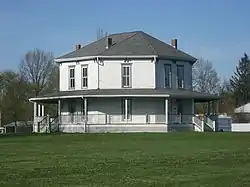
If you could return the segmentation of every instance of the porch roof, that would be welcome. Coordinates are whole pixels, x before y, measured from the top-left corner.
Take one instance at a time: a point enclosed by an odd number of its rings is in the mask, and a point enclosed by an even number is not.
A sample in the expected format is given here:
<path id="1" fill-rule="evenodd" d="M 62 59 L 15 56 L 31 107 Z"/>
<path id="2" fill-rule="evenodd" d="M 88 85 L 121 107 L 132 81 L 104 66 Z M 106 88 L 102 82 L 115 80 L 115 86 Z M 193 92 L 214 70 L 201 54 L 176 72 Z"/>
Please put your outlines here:
<path id="1" fill-rule="evenodd" d="M 82 90 L 62 91 L 56 92 L 33 98 L 28 99 L 31 101 L 50 102 L 50 103 L 57 102 L 58 99 L 64 99 L 90 97 L 167 97 L 179 99 L 193 99 L 197 102 L 203 102 L 207 101 L 218 100 L 221 98 L 220 96 L 203 93 L 190 90 L 182 89 L 91 89 L 87 90 Z"/>

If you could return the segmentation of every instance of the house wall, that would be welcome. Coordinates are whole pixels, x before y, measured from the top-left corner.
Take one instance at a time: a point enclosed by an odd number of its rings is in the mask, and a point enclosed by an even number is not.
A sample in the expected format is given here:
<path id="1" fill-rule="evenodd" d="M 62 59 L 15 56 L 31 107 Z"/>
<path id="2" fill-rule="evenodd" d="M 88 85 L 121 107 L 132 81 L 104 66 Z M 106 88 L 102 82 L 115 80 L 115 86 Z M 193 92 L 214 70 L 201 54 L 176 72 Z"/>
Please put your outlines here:
<path id="1" fill-rule="evenodd" d="M 184 65 L 184 88 L 187 89 L 192 89 L 192 64 L 188 62 L 178 61 L 176 63 L 172 63 L 174 62 L 170 60 L 159 60 L 155 63 L 156 75 L 156 88 L 164 88 L 165 86 L 165 77 L 164 68 L 164 64 L 169 64 L 171 65 L 172 75 L 172 88 L 177 88 L 177 65 Z"/>
<path id="2" fill-rule="evenodd" d="M 97 63 L 93 60 L 87 61 L 81 61 L 77 63 L 76 62 L 62 63 L 60 66 L 60 91 L 65 91 L 69 89 L 69 66 L 75 66 L 75 90 L 79 90 L 83 88 L 81 88 L 81 77 L 82 65 L 88 65 L 88 89 L 98 89 L 98 85 L 100 89 L 118 89 L 122 87 L 121 74 L 121 64 L 125 63 L 124 60 L 105 60 L 100 63 L 99 68 L 99 79 L 98 76 L 98 67 Z M 132 88 L 155 88 L 155 63 L 151 60 L 132 60 L 127 63 L 132 64 Z M 98 83 L 98 78 L 99 80 L 99 86 Z"/>

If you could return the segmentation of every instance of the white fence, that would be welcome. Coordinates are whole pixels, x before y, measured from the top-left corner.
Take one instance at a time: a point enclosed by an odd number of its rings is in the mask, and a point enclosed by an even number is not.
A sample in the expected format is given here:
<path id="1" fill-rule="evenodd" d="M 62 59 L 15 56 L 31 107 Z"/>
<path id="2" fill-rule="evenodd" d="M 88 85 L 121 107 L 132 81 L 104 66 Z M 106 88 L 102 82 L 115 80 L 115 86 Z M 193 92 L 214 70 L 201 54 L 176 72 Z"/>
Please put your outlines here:
<path id="1" fill-rule="evenodd" d="M 232 129 L 231 127 L 232 131 L 233 132 L 250 132 L 250 123 L 232 123 Z"/>

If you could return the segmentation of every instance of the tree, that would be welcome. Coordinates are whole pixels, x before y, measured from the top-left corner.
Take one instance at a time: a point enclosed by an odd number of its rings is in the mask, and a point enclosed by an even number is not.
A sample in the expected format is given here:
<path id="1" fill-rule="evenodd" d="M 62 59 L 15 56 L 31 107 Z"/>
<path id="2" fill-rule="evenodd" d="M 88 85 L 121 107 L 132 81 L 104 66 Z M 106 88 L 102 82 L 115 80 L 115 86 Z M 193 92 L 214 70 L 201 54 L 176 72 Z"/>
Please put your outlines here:
<path id="1" fill-rule="evenodd" d="M 250 102 L 250 61 L 248 55 L 245 53 L 243 57 L 240 60 L 237 67 L 236 66 L 236 71 L 235 71 L 233 76 L 231 77 L 230 81 L 232 88 L 233 94 L 235 98 L 235 102 L 236 106 L 239 106 L 247 103 Z"/>
<path id="2" fill-rule="evenodd" d="M 219 113 L 227 113 L 232 114 L 234 113 L 235 105 L 235 101 L 233 95 L 233 94 L 229 79 L 228 81 L 225 78 L 220 87 L 220 96 L 222 96 L 222 99 L 220 100 L 219 107 Z"/>
<path id="3" fill-rule="evenodd" d="M 107 36 L 108 36 L 108 32 L 104 32 L 104 30 L 100 28 L 97 30 L 97 40 L 99 40 Z"/>
<path id="4" fill-rule="evenodd" d="M 30 111 L 30 109 L 28 101 L 28 86 L 24 80 L 19 74 L 12 71 L 1 72 L 1 86 L 2 90 L 0 106 L 1 106 L 2 118 L 3 124 L 6 124 L 14 121 L 15 122 L 21 120 L 27 120 L 30 116 L 32 109 Z"/>
<path id="5" fill-rule="evenodd" d="M 21 61 L 19 69 L 20 74 L 23 79 L 28 83 L 29 83 L 32 89 L 32 96 L 37 96 L 41 94 L 41 93 L 45 93 L 49 91 L 48 89 L 52 83 L 53 77 L 54 77 L 55 69 L 58 68 L 55 64 L 54 62 L 54 58 L 52 54 L 38 49 L 34 49 L 33 51 L 30 51 L 25 54 L 23 59 Z"/>
<path id="6" fill-rule="evenodd" d="M 219 86 L 220 80 L 215 69 L 213 69 L 212 64 L 212 63 L 201 58 L 193 65 L 193 71 L 192 69 L 193 75 L 193 86 L 194 90 L 201 92 L 213 94 L 217 94 L 219 92 L 220 84 Z"/>

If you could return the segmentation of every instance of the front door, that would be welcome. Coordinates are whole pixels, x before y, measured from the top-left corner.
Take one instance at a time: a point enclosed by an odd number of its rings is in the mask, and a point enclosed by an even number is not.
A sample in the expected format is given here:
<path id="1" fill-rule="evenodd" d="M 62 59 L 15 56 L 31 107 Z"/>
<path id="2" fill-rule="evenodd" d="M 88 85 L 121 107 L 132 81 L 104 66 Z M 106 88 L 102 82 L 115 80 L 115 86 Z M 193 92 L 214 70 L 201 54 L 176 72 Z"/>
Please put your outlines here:
<path id="1" fill-rule="evenodd" d="M 76 105 L 76 101 L 74 100 L 70 100 L 68 104 L 69 110 L 69 122 L 71 123 L 75 123 L 76 122 L 75 119 Z"/>
<path id="2" fill-rule="evenodd" d="M 182 123 L 182 118 L 183 110 L 183 106 L 181 102 L 182 101 L 177 101 L 177 119 L 178 123 Z"/>

